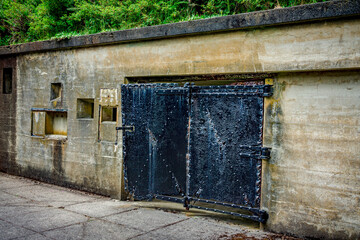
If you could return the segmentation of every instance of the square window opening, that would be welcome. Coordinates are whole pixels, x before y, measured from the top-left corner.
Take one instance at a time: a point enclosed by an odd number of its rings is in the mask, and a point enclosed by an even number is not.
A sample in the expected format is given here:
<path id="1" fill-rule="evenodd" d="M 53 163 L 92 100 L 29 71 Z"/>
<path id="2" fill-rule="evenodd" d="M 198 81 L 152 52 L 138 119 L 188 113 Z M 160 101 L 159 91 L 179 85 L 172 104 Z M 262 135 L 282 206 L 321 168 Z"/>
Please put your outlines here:
<path id="1" fill-rule="evenodd" d="M 54 112 L 48 111 L 46 112 L 45 121 L 45 134 L 48 135 L 60 135 L 67 136 L 67 112 Z"/>
<path id="2" fill-rule="evenodd" d="M 3 90 L 3 94 L 11 94 L 12 92 L 12 76 L 13 72 L 12 68 L 4 68 L 3 71 L 3 84 L 2 88 Z"/>
<path id="3" fill-rule="evenodd" d="M 101 122 L 105 122 L 108 121 L 112 122 L 116 122 L 117 118 L 117 108 L 115 107 L 102 107 L 102 113 Z"/>
<path id="4" fill-rule="evenodd" d="M 80 119 L 92 119 L 94 116 L 94 99 L 77 99 L 77 118 Z"/>
<path id="5" fill-rule="evenodd" d="M 50 100 L 51 101 L 58 99 L 62 98 L 61 97 L 62 89 L 62 84 L 60 83 L 51 83 L 51 87 Z"/>

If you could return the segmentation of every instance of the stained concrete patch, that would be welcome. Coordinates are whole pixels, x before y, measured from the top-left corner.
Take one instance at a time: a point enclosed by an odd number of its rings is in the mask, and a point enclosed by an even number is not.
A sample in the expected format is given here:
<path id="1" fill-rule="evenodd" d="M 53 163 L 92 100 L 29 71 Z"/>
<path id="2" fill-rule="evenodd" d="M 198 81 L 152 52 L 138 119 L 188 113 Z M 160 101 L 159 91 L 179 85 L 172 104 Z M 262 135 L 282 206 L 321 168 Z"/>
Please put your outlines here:
<path id="1" fill-rule="evenodd" d="M 36 233 L 32 231 L 10 223 L 0 220 L 0 239 L 3 240 L 12 239 L 18 237 L 23 237 L 27 235 L 33 234 Z"/>
<path id="2" fill-rule="evenodd" d="M 181 222 L 161 228 L 151 232 L 151 234 L 147 235 L 143 235 L 134 239 L 185 239 L 189 240 L 194 239 L 217 239 L 225 235 L 229 235 L 245 231 L 241 229 L 234 227 L 229 227 L 229 225 L 225 225 L 220 223 L 214 223 L 216 222 L 206 220 L 202 218 L 191 218 L 186 221 Z"/>
<path id="3" fill-rule="evenodd" d="M 44 232 L 45 235 L 52 238 L 66 240 L 78 240 L 83 239 L 92 240 L 90 239 L 98 240 L 102 239 L 106 240 L 111 239 L 128 239 L 134 236 L 138 235 L 142 233 L 141 231 L 136 229 L 100 220 L 95 220 L 93 221 L 89 221 L 85 223 L 78 224 L 67 227 L 46 232 Z"/>
<path id="4" fill-rule="evenodd" d="M 92 217 L 102 217 L 110 215 L 127 211 L 135 209 L 135 207 L 131 206 L 134 204 L 127 202 L 113 201 L 105 200 L 101 200 L 103 201 L 98 201 L 83 203 L 76 204 L 65 207 L 65 209 Z"/>
<path id="5" fill-rule="evenodd" d="M 22 216 L 22 215 L 34 212 L 37 212 L 49 209 L 49 207 L 36 204 L 32 203 L 26 203 L 18 204 L 19 203 L 10 205 L 9 204 L 5 205 L 0 205 L 0 218 L 6 219 L 7 218 L 12 216 L 16 216 L 18 215 Z"/>
<path id="6" fill-rule="evenodd" d="M 200 217 L 209 221 L 214 221 L 218 223 L 222 222 L 227 223 L 231 225 L 238 225 L 244 227 L 242 228 L 258 229 L 260 225 L 258 222 L 252 221 L 248 219 L 232 216 L 225 214 L 208 211 L 192 208 L 190 210 L 186 210 L 183 206 L 183 204 L 171 202 L 161 201 L 153 200 L 155 201 L 140 201 L 134 202 L 134 206 L 141 208 L 160 209 L 163 211 L 177 213 L 186 215 L 188 217 Z"/>
<path id="7" fill-rule="evenodd" d="M 36 234 L 25 236 L 27 237 L 22 237 L 14 239 L 12 240 L 51 240 L 51 239 L 47 237 L 37 233 Z"/>
<path id="8" fill-rule="evenodd" d="M 35 183 L 31 181 L 27 180 L 27 181 L 22 179 L 10 178 L 5 175 L 2 173 L 0 173 L 0 190 L 4 189 L 15 188 L 32 185 L 36 184 Z"/>
<path id="9" fill-rule="evenodd" d="M 63 190 L 54 186 L 50 188 L 43 185 L 34 185 L 32 186 L 27 186 L 20 189 L 19 188 L 11 189 L 7 189 L 3 191 L 11 194 L 15 194 L 18 196 L 31 200 L 44 203 L 51 206 L 59 207 L 77 203 L 82 202 L 94 200 L 97 198 L 88 196 Z"/>
<path id="10" fill-rule="evenodd" d="M 42 211 L 30 213 L 23 215 L 18 215 L 12 216 L 7 218 L 7 221 L 11 222 L 11 223 L 23 226 L 25 228 L 33 230 L 39 232 L 67 226 L 73 224 L 87 221 L 87 217 L 77 214 L 58 209 L 50 209 Z"/>
<path id="11" fill-rule="evenodd" d="M 15 195 L 6 193 L 6 192 L 0 190 L 0 206 L 3 205 L 11 204 L 24 203 L 30 201 L 28 200 Z"/>
<path id="12" fill-rule="evenodd" d="M 178 214 L 174 214 L 161 211 L 154 210 L 148 209 L 140 209 L 131 211 L 111 216 L 103 218 L 112 222 L 127 226 L 132 227 L 139 229 L 143 231 L 149 231 L 172 224 L 184 220 L 188 219 L 186 216 Z"/>
<path id="13" fill-rule="evenodd" d="M 136 237 L 131 238 L 131 240 L 155 240 L 164 239 L 168 240 L 167 239 L 171 240 L 173 238 L 166 238 L 165 236 L 161 236 L 156 234 L 154 234 L 150 232 L 150 233 L 145 234 L 136 236 Z"/>

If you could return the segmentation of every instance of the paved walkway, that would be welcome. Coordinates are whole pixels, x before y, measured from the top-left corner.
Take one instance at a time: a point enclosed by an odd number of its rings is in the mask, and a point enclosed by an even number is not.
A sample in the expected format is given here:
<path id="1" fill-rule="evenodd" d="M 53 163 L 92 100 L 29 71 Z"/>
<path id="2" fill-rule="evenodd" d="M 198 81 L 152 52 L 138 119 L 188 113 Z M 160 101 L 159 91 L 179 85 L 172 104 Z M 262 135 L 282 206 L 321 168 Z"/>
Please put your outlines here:
<path id="1" fill-rule="evenodd" d="M 147 202 L 130 202 L 114 200 L 109 198 L 68 189 L 27 179 L 0 173 L 0 239 L 23 239 L 27 240 L 64 239 L 177 239 L 185 240 L 194 239 L 285 239 L 283 235 L 270 234 L 259 230 L 256 223 L 231 218 L 216 214 L 197 211 L 183 212 L 181 205 L 171 203 Z M 160 210 L 160 206 L 165 207 L 169 210 Z"/>

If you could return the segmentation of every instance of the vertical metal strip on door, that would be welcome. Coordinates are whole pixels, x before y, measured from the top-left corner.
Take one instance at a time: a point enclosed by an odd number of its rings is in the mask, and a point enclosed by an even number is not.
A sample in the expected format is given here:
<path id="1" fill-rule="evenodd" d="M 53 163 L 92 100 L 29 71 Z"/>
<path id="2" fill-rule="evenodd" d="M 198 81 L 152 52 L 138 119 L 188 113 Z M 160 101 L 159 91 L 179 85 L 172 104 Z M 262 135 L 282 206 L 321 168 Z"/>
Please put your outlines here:
<path id="1" fill-rule="evenodd" d="M 152 198 L 155 194 L 172 196 L 175 195 L 180 195 L 185 188 L 186 169 L 185 158 L 187 148 L 186 141 L 188 122 L 188 100 L 187 91 L 184 91 L 175 84 L 130 84 L 122 86 L 122 111 L 123 125 L 128 126 L 133 126 L 136 131 L 130 132 L 124 132 L 123 140 L 124 148 L 124 163 L 125 185 L 126 189 L 138 200 Z"/>

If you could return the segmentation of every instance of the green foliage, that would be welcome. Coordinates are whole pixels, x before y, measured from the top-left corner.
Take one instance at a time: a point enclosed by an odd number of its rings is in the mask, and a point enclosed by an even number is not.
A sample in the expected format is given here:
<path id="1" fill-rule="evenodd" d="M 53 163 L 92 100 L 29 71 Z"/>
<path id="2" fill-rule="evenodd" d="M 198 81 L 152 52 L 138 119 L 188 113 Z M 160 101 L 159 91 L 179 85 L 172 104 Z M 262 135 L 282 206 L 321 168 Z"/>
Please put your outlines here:
<path id="1" fill-rule="evenodd" d="M 31 6 L 24 4 L 20 2 L 15 2 L 8 0 L 3 0 L 1 4 L 2 10 L 0 14 L 0 21 L 1 25 L 0 29 L 1 33 L 1 43 L 6 43 L 22 41 L 27 38 L 27 33 L 29 26 L 31 10 Z"/>
<path id="2" fill-rule="evenodd" d="M 57 38 L 67 38 L 74 36 L 110 31 L 149 26 L 219 16 L 270 9 L 277 7 L 288 7 L 303 4 L 319 2 L 324 0 L 121 0 L 11 0 L 0 0 L 0 45 L 5 45 Z"/>

